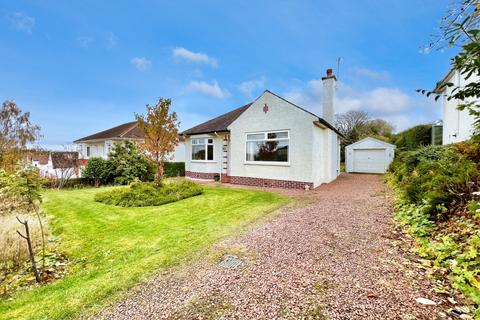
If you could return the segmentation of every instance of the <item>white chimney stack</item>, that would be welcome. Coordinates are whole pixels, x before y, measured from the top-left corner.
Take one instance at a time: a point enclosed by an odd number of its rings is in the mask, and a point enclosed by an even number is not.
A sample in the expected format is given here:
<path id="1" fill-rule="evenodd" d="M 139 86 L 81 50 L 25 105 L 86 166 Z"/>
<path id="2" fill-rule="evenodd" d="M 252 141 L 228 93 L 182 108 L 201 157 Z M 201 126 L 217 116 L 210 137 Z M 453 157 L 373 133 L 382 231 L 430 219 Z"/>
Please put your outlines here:
<path id="1" fill-rule="evenodd" d="M 336 78 L 333 74 L 333 69 L 327 69 L 325 77 L 322 77 L 323 87 L 322 106 L 323 112 L 322 110 L 322 115 L 323 119 L 327 121 L 328 123 L 333 124 L 334 122 L 334 112 L 335 98 L 336 82 Z"/>

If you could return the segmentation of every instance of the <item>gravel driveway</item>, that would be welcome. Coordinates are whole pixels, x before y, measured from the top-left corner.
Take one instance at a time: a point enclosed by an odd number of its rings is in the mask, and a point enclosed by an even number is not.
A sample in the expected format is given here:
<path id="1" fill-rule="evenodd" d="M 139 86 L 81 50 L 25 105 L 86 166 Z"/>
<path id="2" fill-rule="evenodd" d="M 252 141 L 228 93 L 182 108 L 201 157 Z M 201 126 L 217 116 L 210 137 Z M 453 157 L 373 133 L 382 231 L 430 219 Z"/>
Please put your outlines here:
<path id="1" fill-rule="evenodd" d="M 277 217 L 266 224 L 258 225 L 240 237 L 225 241 L 217 245 L 218 250 L 241 257 L 247 264 L 241 269 L 229 269 L 220 267 L 217 260 L 205 258 L 188 267 L 158 276 L 137 288 L 126 299 L 104 311 L 100 316 L 107 319 L 336 319 L 436 319 L 442 306 L 428 306 L 417 303 L 414 298 L 421 297 L 440 302 L 440 298 L 431 293 L 431 286 L 418 269 L 408 263 L 402 251 L 391 243 L 395 235 L 392 224 L 392 213 L 380 176 L 343 174 L 336 181 L 308 193 L 300 192 L 290 192 L 300 198 L 296 204 L 283 209 Z"/>

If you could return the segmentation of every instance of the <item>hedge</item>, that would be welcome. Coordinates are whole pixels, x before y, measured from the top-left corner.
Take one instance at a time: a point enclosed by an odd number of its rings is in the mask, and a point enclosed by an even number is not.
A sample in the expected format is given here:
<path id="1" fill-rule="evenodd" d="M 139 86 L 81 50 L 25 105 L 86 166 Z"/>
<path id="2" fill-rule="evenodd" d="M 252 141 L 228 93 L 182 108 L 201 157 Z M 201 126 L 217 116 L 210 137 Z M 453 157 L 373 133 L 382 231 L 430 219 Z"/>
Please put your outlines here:
<path id="1" fill-rule="evenodd" d="M 185 162 L 165 162 L 164 165 L 164 173 L 165 177 L 181 177 L 185 176 Z"/>

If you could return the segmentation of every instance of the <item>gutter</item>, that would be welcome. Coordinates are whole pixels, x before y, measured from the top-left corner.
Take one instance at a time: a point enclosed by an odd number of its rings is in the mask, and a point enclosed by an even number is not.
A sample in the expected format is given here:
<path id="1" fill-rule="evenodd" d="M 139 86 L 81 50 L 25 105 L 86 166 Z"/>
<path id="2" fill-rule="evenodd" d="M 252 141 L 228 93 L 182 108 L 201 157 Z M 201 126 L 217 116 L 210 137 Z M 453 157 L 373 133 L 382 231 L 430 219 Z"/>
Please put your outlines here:
<path id="1" fill-rule="evenodd" d="M 437 82 L 435 87 L 433 90 L 434 93 L 438 94 L 442 94 L 444 87 L 442 87 L 447 81 L 447 79 L 451 78 L 454 73 L 456 70 L 452 68 L 451 68 L 445 76 L 441 80 Z"/>

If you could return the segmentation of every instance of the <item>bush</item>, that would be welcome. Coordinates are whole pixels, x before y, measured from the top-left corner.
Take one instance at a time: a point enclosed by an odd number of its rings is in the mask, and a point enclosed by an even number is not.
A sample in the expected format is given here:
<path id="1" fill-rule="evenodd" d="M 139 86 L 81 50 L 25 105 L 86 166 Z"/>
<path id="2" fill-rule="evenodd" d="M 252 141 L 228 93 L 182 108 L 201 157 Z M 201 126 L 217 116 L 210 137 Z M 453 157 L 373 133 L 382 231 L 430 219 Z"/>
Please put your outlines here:
<path id="1" fill-rule="evenodd" d="M 414 150 L 423 146 L 431 145 L 432 131 L 432 125 L 419 125 L 399 133 L 395 136 L 393 140 L 395 145 L 397 146 L 397 150 L 403 151 L 408 150 Z"/>
<path id="2" fill-rule="evenodd" d="M 114 173 L 115 169 L 110 161 L 102 158 L 90 158 L 85 168 L 83 169 L 82 176 L 98 187 L 101 184 L 107 184 L 112 182 L 114 178 Z"/>
<path id="3" fill-rule="evenodd" d="M 479 225 L 480 209 L 479 197 L 480 179 L 479 165 L 480 147 L 474 140 L 447 146 L 427 146 L 414 151 L 401 152 L 390 166 L 388 177 L 390 184 L 397 193 L 396 202 L 397 202 L 396 219 L 414 238 L 418 242 L 415 250 L 423 259 L 429 259 L 429 274 L 450 279 L 452 286 L 471 299 L 477 308 L 480 303 L 480 286 L 478 280 L 480 276 L 480 229 Z M 480 316 L 480 308 L 476 314 Z"/>
<path id="4" fill-rule="evenodd" d="M 137 180 L 142 181 L 153 181 L 155 173 L 155 165 L 150 161 L 146 159 L 142 153 L 133 142 L 126 141 L 115 144 L 109 156 L 108 160 L 101 158 L 93 158 L 88 161 L 87 165 L 83 171 L 82 176 L 87 179 L 89 183 L 94 184 L 95 186 L 111 184 L 111 183 L 125 185 Z"/>
<path id="5" fill-rule="evenodd" d="M 185 176 L 185 162 L 165 162 L 164 165 L 164 176 L 167 177 L 181 177 Z"/>
<path id="6" fill-rule="evenodd" d="M 93 182 L 92 180 L 85 177 L 80 177 L 82 178 L 75 178 L 69 179 L 66 183 L 63 188 L 72 189 L 77 189 L 89 187 L 93 186 Z M 45 178 L 47 179 L 43 179 L 42 184 L 43 187 L 48 189 L 53 188 L 57 188 L 58 183 L 55 179 L 51 179 Z"/>
<path id="7" fill-rule="evenodd" d="M 111 190 L 98 193 L 95 196 L 95 201 L 101 202 L 105 204 L 128 207 L 156 206 L 177 201 L 197 195 L 201 194 L 203 192 L 201 187 L 197 184 L 188 180 L 177 180 L 175 181 L 166 182 L 161 185 L 153 183 L 139 182 L 135 182 L 126 187 L 118 188 Z"/>
<path id="8" fill-rule="evenodd" d="M 109 155 L 108 161 L 110 162 L 113 169 L 113 183 L 125 185 L 137 180 L 144 181 L 153 181 L 155 174 L 155 166 L 151 161 L 147 160 L 140 150 L 137 148 L 136 144 L 130 141 L 126 141 L 124 142 L 115 144 L 112 151 Z"/>
<path id="9" fill-rule="evenodd" d="M 452 149 L 453 148 L 460 153 L 465 156 L 469 159 L 480 165 L 480 143 L 475 143 L 475 141 L 466 141 L 458 143 L 452 145 Z"/>
<path id="10" fill-rule="evenodd" d="M 473 192 L 479 189 L 480 172 L 477 167 L 477 164 L 460 153 L 450 146 L 427 146 L 414 151 L 405 152 L 399 155 L 391 165 L 389 169 L 392 181 L 399 189 L 407 202 L 415 205 L 426 204 L 428 207 L 428 213 L 437 213 L 437 218 L 445 217 L 446 214 L 466 205 L 471 199 Z"/>

